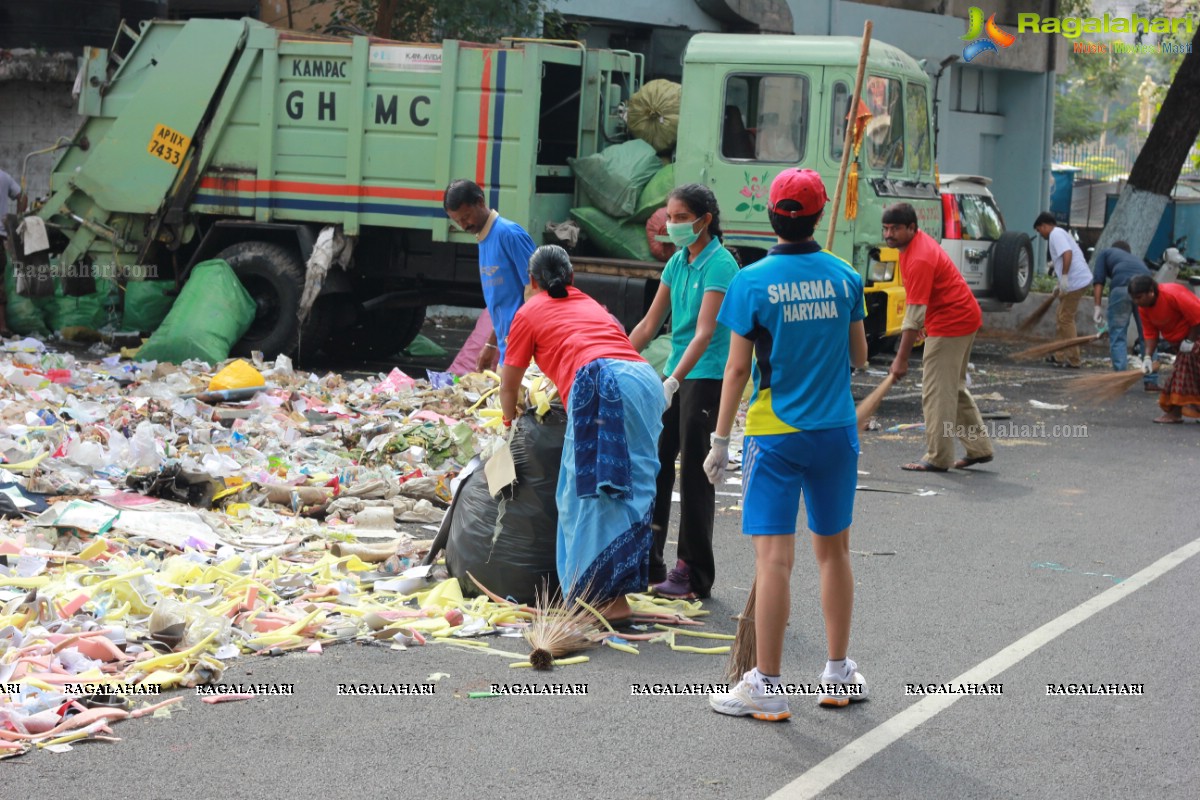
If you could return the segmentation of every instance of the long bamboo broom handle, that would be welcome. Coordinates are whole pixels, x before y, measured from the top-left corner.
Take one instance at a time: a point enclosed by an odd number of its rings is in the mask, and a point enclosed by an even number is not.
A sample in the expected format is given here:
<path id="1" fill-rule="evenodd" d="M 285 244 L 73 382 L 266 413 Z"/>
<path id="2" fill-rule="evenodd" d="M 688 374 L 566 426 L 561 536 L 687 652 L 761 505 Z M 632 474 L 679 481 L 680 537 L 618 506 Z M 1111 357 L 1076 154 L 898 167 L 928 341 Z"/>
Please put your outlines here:
<path id="1" fill-rule="evenodd" d="M 856 125 L 858 105 L 862 87 L 873 27 L 872 20 L 867 20 L 864 24 L 860 57 L 857 67 L 854 92 L 851 99 L 844 140 L 842 157 L 833 202 L 832 215 L 829 219 L 829 228 L 825 249 L 832 250 L 845 179 L 848 169 L 852 147 L 854 129 Z"/>
<path id="2" fill-rule="evenodd" d="M 857 425 L 860 430 L 864 428 L 870 419 L 877 411 L 883 399 L 895 382 L 895 376 L 890 372 L 877 387 L 857 405 L 856 410 Z"/>

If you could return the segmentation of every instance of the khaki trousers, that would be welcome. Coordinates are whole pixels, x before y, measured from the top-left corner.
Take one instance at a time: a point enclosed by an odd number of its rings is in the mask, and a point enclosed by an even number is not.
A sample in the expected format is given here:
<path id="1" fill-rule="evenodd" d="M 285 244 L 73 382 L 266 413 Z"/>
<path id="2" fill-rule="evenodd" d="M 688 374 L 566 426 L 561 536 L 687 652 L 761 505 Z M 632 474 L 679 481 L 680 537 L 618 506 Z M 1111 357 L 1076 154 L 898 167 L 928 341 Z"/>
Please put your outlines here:
<path id="1" fill-rule="evenodd" d="M 922 364 L 922 401 L 926 430 L 927 451 L 923 459 L 928 464 L 947 469 L 953 466 L 955 458 L 955 439 L 962 440 L 968 459 L 993 455 L 993 448 L 976 403 L 966 387 L 966 376 L 975 334 L 958 337 L 930 337 L 925 340 Z"/>
<path id="2" fill-rule="evenodd" d="M 1061 340 L 1077 337 L 1076 316 L 1081 298 L 1092 287 L 1086 286 L 1077 290 L 1060 295 L 1057 310 L 1057 316 L 1056 339 Z M 1076 346 L 1059 352 L 1054 357 L 1073 366 L 1081 366 L 1081 350 Z"/>

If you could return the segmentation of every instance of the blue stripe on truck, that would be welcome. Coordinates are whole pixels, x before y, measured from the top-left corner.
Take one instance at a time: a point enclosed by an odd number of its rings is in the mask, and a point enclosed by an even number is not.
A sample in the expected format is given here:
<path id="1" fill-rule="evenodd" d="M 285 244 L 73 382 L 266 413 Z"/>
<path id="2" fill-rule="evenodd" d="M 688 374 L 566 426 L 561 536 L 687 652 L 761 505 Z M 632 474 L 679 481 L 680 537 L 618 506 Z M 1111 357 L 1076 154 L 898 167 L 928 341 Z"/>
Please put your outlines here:
<path id="1" fill-rule="evenodd" d="M 492 147 L 490 186 L 490 207 L 494 209 L 499 208 L 500 164 L 500 158 L 503 130 L 505 95 L 506 50 L 501 49 L 498 53 L 498 62 L 496 72 L 495 110 L 493 116 Z"/>

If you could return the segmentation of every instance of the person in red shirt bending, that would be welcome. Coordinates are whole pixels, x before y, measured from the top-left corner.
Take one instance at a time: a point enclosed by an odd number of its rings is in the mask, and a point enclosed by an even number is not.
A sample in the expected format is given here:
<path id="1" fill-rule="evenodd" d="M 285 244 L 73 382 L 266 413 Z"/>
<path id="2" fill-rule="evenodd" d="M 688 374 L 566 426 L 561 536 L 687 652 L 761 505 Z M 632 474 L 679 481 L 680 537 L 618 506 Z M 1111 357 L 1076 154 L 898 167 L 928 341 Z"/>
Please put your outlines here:
<path id="1" fill-rule="evenodd" d="M 922 402 L 926 434 L 926 454 L 918 461 L 904 465 L 903 470 L 945 473 L 951 466 L 961 469 L 993 461 L 993 448 L 975 402 L 966 387 L 966 375 L 974 338 L 982 323 L 981 310 L 965 280 L 950 258 L 929 235 L 918 229 L 915 209 L 908 203 L 897 203 L 883 210 L 883 237 L 888 246 L 901 250 L 900 269 L 905 288 L 907 308 L 900 341 L 890 371 L 898 381 L 907 374 L 911 350 L 920 337 L 925 339 L 922 367 Z M 962 440 L 967 456 L 954 461 L 956 438 Z"/>
<path id="2" fill-rule="evenodd" d="M 659 463 L 657 449 L 666 403 L 660 377 L 631 344 L 620 324 L 600 304 L 572 285 L 574 272 L 568 255 L 561 247 L 550 245 L 539 247 L 528 261 L 532 288 L 537 292 L 516 311 L 508 336 L 499 397 L 506 426 L 515 417 L 523 376 L 532 358 L 557 388 L 569 415 L 556 494 L 558 518 L 557 571 L 564 598 L 601 603 L 600 612 L 611 622 L 626 620 L 633 614 L 625 596 L 648 588 L 652 537 L 651 522 Z"/>
<path id="3" fill-rule="evenodd" d="M 1152 370 L 1152 359 L 1159 336 L 1167 341 L 1172 352 L 1177 353 L 1171 373 L 1161 381 L 1159 403 L 1165 413 L 1153 421 L 1162 424 L 1177 424 L 1182 422 L 1182 417 L 1200 418 L 1200 350 L 1194 343 L 1200 336 L 1200 299 L 1188 287 L 1171 283 L 1158 284 L 1151 276 L 1143 275 L 1131 279 L 1129 290 L 1132 301 L 1137 306 L 1143 325 L 1145 340 L 1144 368 L 1148 375 Z"/>

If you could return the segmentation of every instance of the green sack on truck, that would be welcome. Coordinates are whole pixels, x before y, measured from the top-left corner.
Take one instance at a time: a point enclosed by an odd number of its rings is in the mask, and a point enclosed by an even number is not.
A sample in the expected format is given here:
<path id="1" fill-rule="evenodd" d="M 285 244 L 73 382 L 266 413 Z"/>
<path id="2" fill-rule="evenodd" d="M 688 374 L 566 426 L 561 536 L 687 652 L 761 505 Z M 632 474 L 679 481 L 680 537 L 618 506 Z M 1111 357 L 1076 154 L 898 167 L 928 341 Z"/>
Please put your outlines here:
<path id="1" fill-rule="evenodd" d="M 130 281 L 126 286 L 122 330 L 150 332 L 158 328 L 166 317 L 175 300 L 174 292 L 175 282 L 171 280 L 154 281 L 145 280 L 141 281 Z"/>
<path id="2" fill-rule="evenodd" d="M 653 147 L 640 139 L 635 139 L 608 148 L 599 153 L 578 159 L 568 158 L 568 162 L 587 196 L 596 207 L 613 217 L 622 219 L 631 216 L 637 207 L 640 192 L 662 167 L 662 163 L 656 154 Z"/>
<path id="3" fill-rule="evenodd" d="M 138 351 L 137 360 L 180 363 L 190 358 L 216 364 L 228 358 L 231 348 L 249 329 L 255 318 L 256 305 L 231 268 L 223 259 L 212 259 L 194 267 L 170 311 L 146 344 Z"/>
<path id="4" fill-rule="evenodd" d="M 648 220 L 656 210 L 665 206 L 669 194 L 674 187 L 675 176 L 674 171 L 674 164 L 668 164 L 658 171 L 655 175 L 646 185 L 640 193 L 637 207 L 631 221 L 644 222 Z"/>
<path id="5" fill-rule="evenodd" d="M 631 133 L 650 144 L 658 152 L 667 152 L 675 147 L 678 133 L 681 95 L 681 84 L 658 78 L 649 82 L 629 99 L 627 117 L 627 125 Z"/>
<path id="6" fill-rule="evenodd" d="M 570 210 L 571 215 L 579 224 L 582 231 L 602 255 L 609 257 L 648 261 L 653 261 L 646 236 L 644 224 L 633 222 L 622 222 L 612 218 L 597 208 L 585 207 Z"/>

